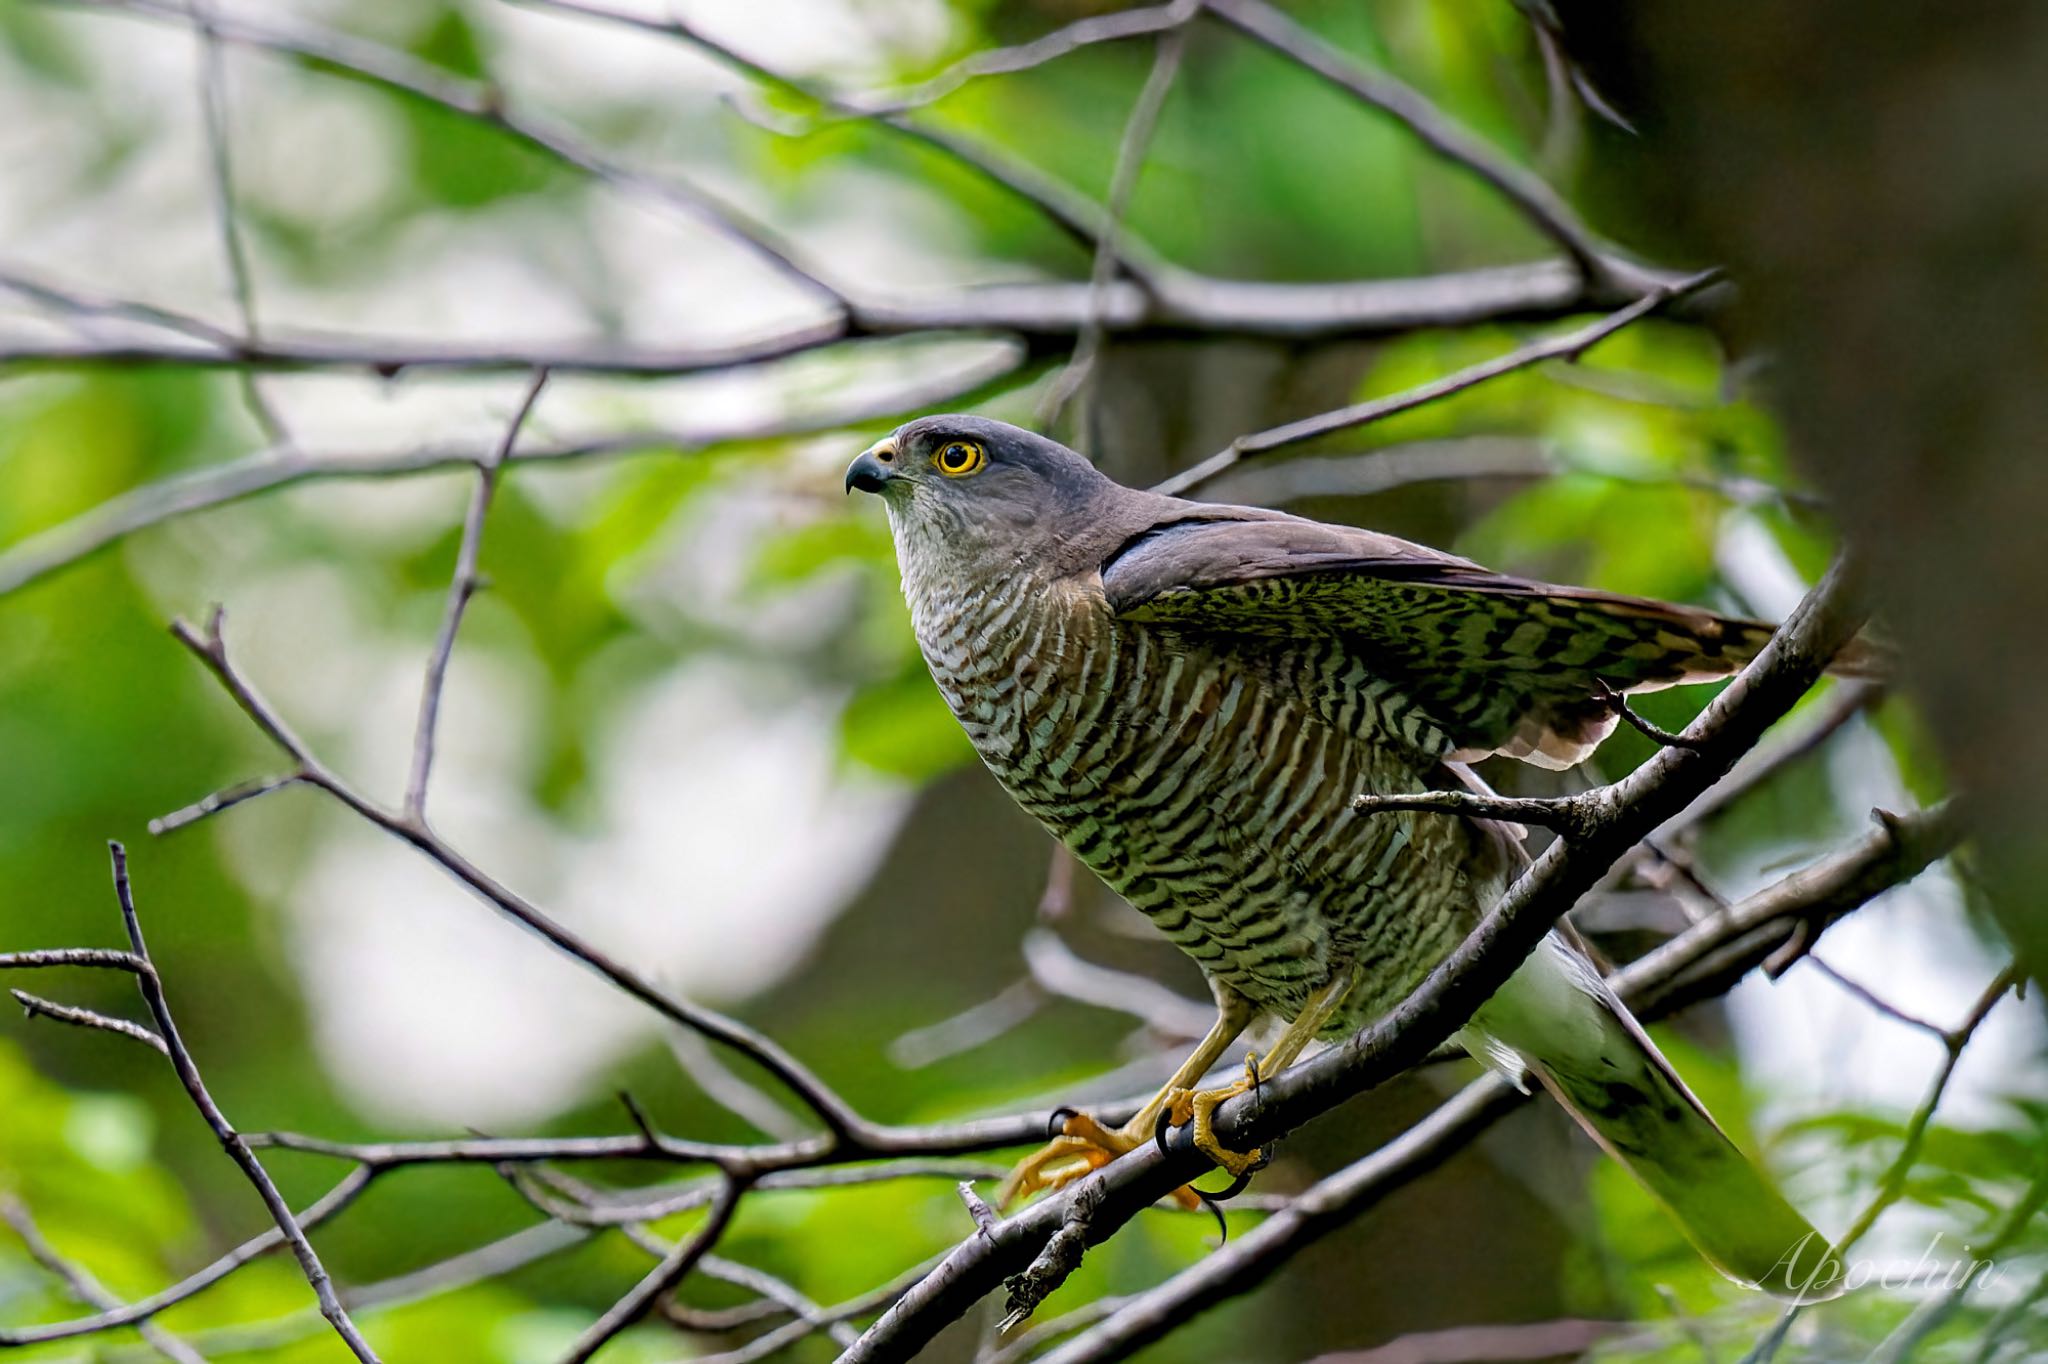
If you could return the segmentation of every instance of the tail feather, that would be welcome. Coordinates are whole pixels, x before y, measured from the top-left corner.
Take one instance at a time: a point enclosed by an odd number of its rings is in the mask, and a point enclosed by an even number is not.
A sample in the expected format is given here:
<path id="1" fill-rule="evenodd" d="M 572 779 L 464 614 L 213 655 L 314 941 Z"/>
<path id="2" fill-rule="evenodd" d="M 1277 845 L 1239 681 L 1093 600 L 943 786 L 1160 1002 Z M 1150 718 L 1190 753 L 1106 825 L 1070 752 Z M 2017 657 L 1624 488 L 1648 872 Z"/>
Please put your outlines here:
<path id="1" fill-rule="evenodd" d="M 1735 1146 L 1585 959 L 1555 935 L 1468 1024 L 1476 1055 L 1518 1057 L 1599 1144 L 1622 1164 L 1667 1209 L 1706 1259 L 1728 1277 L 1783 1298 L 1819 1302 L 1840 1292 L 1841 1270 L 1828 1242 L 1782 1195 L 1763 1172 Z"/>

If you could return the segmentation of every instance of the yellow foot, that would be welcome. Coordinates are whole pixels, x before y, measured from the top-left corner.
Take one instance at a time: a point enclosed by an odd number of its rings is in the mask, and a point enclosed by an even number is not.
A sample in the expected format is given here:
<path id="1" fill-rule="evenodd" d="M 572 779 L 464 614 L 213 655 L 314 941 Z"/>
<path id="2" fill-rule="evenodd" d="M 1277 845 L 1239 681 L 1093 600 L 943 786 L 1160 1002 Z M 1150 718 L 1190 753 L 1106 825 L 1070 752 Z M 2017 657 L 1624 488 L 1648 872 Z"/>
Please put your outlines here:
<path id="1" fill-rule="evenodd" d="M 1042 1192 L 1052 1192 L 1096 1170 L 1153 1138 L 1149 1118 L 1141 1130 L 1136 1119 L 1121 1129 L 1108 1129 L 1090 1115 L 1070 1112 L 1051 1141 L 1019 1164 L 1005 1180 L 998 1194 L 998 1206 L 1004 1208 Z M 1190 1211 L 1199 1208 L 1202 1202 L 1193 1189 L 1184 1187 L 1173 1194 L 1175 1200 Z"/>
<path id="2" fill-rule="evenodd" d="M 1247 1055 L 1244 1078 L 1230 1085 L 1215 1089 L 1198 1091 L 1179 1088 L 1168 1091 L 1164 1119 L 1176 1126 L 1193 1123 L 1193 1144 L 1234 1178 L 1242 1179 L 1263 1166 L 1267 1158 L 1259 1149 L 1246 1154 L 1224 1148 L 1215 1136 L 1213 1125 L 1214 1112 L 1223 1102 L 1256 1088 L 1261 1080 L 1256 1056 Z"/>

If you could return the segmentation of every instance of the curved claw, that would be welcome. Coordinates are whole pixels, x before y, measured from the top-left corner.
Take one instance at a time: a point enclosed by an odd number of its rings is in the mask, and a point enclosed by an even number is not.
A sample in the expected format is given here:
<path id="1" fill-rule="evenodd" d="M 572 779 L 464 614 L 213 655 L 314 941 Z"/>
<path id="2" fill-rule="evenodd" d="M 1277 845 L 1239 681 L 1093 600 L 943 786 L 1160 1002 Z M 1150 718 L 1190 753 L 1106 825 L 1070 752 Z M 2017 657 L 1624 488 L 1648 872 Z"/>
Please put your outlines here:
<path id="1" fill-rule="evenodd" d="M 1236 1185 L 1233 1190 L 1227 1192 L 1219 1198 L 1206 1194 L 1199 1190 L 1193 1190 L 1201 1204 L 1214 1216 L 1219 1228 L 1218 1248 L 1228 1243 L 1229 1230 L 1225 1214 L 1220 1205 L 1221 1200 L 1235 1195 Z M 1247 1177 L 1241 1182 L 1249 1182 Z"/>
<path id="2" fill-rule="evenodd" d="M 1168 1155 L 1167 1136 L 1174 1124 L 1170 1107 L 1162 1106 L 1154 1121 L 1153 1142 L 1161 1155 Z"/>
<path id="3" fill-rule="evenodd" d="M 1047 1127 L 1047 1137 L 1049 1141 L 1065 1134 L 1067 1122 L 1081 1116 L 1080 1111 L 1070 1106 L 1062 1105 L 1052 1110 Z"/>
<path id="4" fill-rule="evenodd" d="M 1220 1204 L 1235 1198 L 1247 1189 L 1255 1175 L 1269 1165 L 1273 1156 L 1274 1144 L 1270 1143 L 1254 1152 L 1254 1164 L 1234 1177 L 1232 1183 L 1223 1190 L 1212 1193 L 1197 1189 L 1196 1194 L 1206 1204 Z"/>

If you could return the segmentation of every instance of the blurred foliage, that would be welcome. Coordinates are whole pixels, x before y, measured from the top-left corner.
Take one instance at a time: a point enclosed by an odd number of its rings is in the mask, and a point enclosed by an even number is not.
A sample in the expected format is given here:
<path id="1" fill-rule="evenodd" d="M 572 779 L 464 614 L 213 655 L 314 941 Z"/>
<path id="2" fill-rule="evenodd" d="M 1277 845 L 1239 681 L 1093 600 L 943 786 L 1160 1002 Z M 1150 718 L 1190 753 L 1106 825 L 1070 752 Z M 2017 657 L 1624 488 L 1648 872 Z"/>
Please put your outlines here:
<path id="1" fill-rule="evenodd" d="M 462 655 L 501 662 L 536 693 L 511 787 L 473 800 L 533 806 L 567 838 L 602 815 L 606 734 L 660 680 L 709 657 L 742 659 L 830 702 L 842 775 L 921 791 L 905 839 L 947 871 L 908 876 L 893 862 L 786 986 L 743 1009 L 882 1119 L 939 1118 L 1055 1093 L 1103 1068 L 1120 1021 L 1064 1005 L 980 1049 L 916 1070 L 886 1060 L 891 1040 L 984 999 L 1009 978 L 1043 854 L 1005 808 L 939 849 L 916 840 L 987 795 L 911 641 L 888 537 L 875 509 L 839 503 L 836 469 L 880 424 L 831 437 L 647 449 L 596 465 L 515 471 L 493 510 L 485 562 L 492 584 L 463 638 Z M 289 684 L 315 745 L 395 768 L 359 731 L 402 735 L 411 719 L 353 659 L 423 658 L 454 557 L 463 479 L 441 476 L 262 497 L 149 531 L 0 601 L 0 949 L 116 942 L 102 841 L 131 840 L 154 946 L 187 1034 L 226 1110 L 248 1126 L 405 1137 L 329 1073 L 286 905 L 339 824 L 309 796 L 275 797 L 241 838 L 221 827 L 149 843 L 144 822 L 274 760 L 161 628 L 167 616 L 279 588 L 256 613 L 265 665 L 307 674 Z M 1773 548 L 1782 579 L 1817 575 L 1831 539 L 1799 499 L 1775 423 L 1737 393 L 1712 339 L 1679 325 L 1643 324 L 1603 344 L 1581 364 L 1533 369 L 1331 442 L 1316 455 L 1355 454 L 1508 437 L 1541 453 L 1555 473 L 1404 488 L 1297 508 L 1374 522 L 1517 572 L 1766 614 L 1777 607 L 1726 571 L 1731 533 Z M 1222 275 L 1282 280 L 1389 276 L 1528 258 L 1544 245 L 1503 205 L 1381 120 L 1251 44 L 1202 28 L 1128 215 L 1133 230 L 1182 265 Z M 127 1298 L 151 1292 L 261 1228 L 258 1207 L 156 1056 L 101 1034 L 8 1020 L 0 1037 L 0 1192 L 20 1197 L 57 1247 Z M 403 253 L 438 232 L 585 263 L 601 285 L 602 193 L 558 164 L 471 122 L 311 71 L 265 62 L 248 102 L 316 90 L 371 119 L 381 187 L 336 228 L 325 197 L 253 182 L 244 205 L 266 276 L 302 297 L 379 298 Z M 855 187 L 910 199 L 930 252 L 1017 277 L 1085 272 L 1085 257 L 1014 201 L 924 150 L 843 122 L 779 136 L 680 88 L 671 99 L 625 81 L 579 90 L 561 114 L 607 137 L 766 189 L 800 223 Z M 258 443 L 234 380 L 217 372 L 42 368 L 0 373 L 0 545 L 12 545 L 139 485 L 245 453 Z M 1703 1338 L 1732 1359 L 1770 1322 L 1770 1308 L 1714 1279 L 1617 1167 L 1599 1164 L 1567 1254 L 1534 1269 L 1557 1312 L 1642 1317 L 1649 1332 L 1601 1347 L 1608 1360 L 1697 1359 Z M 1547 137 L 1540 60 L 1513 7 L 1323 0 L 1293 8 L 1339 45 L 1406 78 L 1514 156 L 1533 160 Z M 959 1239 L 964 1216 L 944 1181 L 911 1180 L 853 1190 L 752 1196 L 722 1249 L 830 1303 L 866 1290 Z M 645 1255 L 606 1235 L 494 1281 L 365 1315 L 391 1360 L 549 1360 L 646 1267 Z M 75 183 L 34 188 L 84 215 L 120 214 L 131 168 L 161 135 L 121 92 L 136 50 L 103 48 L 108 19 L 0 0 L 1 79 L 29 84 L 80 150 Z M 1148 51 L 1110 44 L 1022 75 L 970 84 L 931 114 L 1100 194 Z M 531 1224 L 525 1205 L 484 1171 L 416 1170 L 393 1177 L 316 1238 L 345 1283 L 386 1280 Z M 2040 1110 L 2015 1102 L 2003 1124 L 1931 1128 L 1906 1198 L 1953 1247 L 1984 1237 L 2048 1150 Z M 1459 1316 L 1501 1270 L 1475 1240 L 1395 1325 L 1326 1338 L 1282 1288 L 1228 1306 L 1147 1358 L 1284 1358 Z M 164 1316 L 164 1325 L 240 1358 L 291 1361 L 338 1358 L 292 1263 L 272 1256 Z M 535 38 L 511 42 L 500 6 L 322 5 L 321 22 L 398 42 L 435 68 L 486 81 L 533 69 Z M 1860 799 L 1831 770 L 1800 768 L 1713 829 L 1703 855 L 1732 878 L 1823 846 Z M 648 1036 L 542 1125 L 549 1132 L 618 1130 L 606 1091 L 630 1084 L 662 1121 L 707 1139 L 744 1137 Z M 1204 1253 L 1207 1221 L 1155 1213 L 1097 1252 L 1046 1311 L 1145 1287 Z M 1393 339 L 1359 356 L 1345 397 L 1391 394 L 1514 346 L 1518 331 L 1493 327 Z M 893 54 L 868 79 L 915 79 L 980 46 L 1032 37 L 1070 14 L 1066 4 L 962 4 L 940 12 L 943 40 Z M 1792 1129 L 1803 1170 L 1873 1175 L 1897 1144 L 1903 1114 L 1852 1110 L 1819 1114 Z M 2033 1225 L 1998 1260 L 2002 1275 L 1928 1342 L 1923 1358 L 1966 1360 L 1991 1319 L 2039 1283 L 2048 1239 Z M 1913 1299 L 1872 1292 L 1816 1313 L 1801 1358 L 1850 1359 L 1895 1326 Z M 82 1309 L 0 1235 L 0 1322 L 55 1321 Z M 1745 1128 L 1752 1100 L 1723 1040 L 1667 1044 L 1718 1115 Z M 618 423 L 720 401 L 712 385 L 584 384 Z M 1875 727 L 1901 782 L 1930 799 L 1940 782 L 1911 711 L 1889 704 Z M 764 503 L 718 586 L 678 543 Z M 96 1008 L 133 1013 L 127 982 L 65 972 L 31 988 Z M 2048 1353 L 2042 1314 L 2014 1309 L 1991 1360 Z M 301 1206 L 337 1175 L 330 1162 L 276 1157 L 279 1182 Z M 673 1358 L 674 1335 L 647 1326 L 613 1346 L 607 1361 Z M 1694 688 L 1648 698 L 1644 712 L 1676 727 L 1707 699 Z M 1649 741 L 1625 729 L 1599 756 L 1608 777 L 1649 756 Z M 389 387 L 474 404 L 473 384 L 407 374 Z M 767 636 L 744 623 L 794 606 L 805 627 Z M 988 406 L 1018 416 L 1037 394 L 1022 381 Z M 1497 1151 L 1437 1177 L 1475 1186 Z M 899 927 L 885 912 L 901 900 L 934 906 Z M 1400 1203 L 1367 1221 L 1405 1239 Z M 731 1291 L 693 1282 L 691 1301 L 730 1303 Z M 859 958 L 865 972 L 829 976 L 819 960 Z M 623 330 L 600 300 L 589 333 Z M 770 95 L 770 110 L 815 114 L 789 95 Z M 68 1342 L 16 1357 L 78 1359 Z M 216 1333 L 272 1322 L 253 1344 Z M 1341 1261 L 1328 1282 L 1373 1272 Z"/>

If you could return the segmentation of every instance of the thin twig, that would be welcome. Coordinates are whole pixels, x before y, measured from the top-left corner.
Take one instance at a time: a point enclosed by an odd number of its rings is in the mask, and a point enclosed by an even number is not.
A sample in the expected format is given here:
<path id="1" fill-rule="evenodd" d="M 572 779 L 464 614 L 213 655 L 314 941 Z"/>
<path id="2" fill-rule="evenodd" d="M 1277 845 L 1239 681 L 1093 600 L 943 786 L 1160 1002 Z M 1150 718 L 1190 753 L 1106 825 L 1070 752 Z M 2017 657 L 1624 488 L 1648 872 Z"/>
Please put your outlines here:
<path id="1" fill-rule="evenodd" d="M 1117 272 L 1126 215 L 1166 100 L 1179 76 L 1187 35 L 1184 25 L 1164 29 L 1156 40 L 1154 62 L 1132 106 L 1118 145 L 1104 222 L 1094 249 L 1089 282 L 1091 307 L 1074 352 L 1045 395 L 1038 412 L 1038 426 L 1049 431 L 1056 426 L 1069 402 L 1082 395 L 1093 373 L 1104 340 L 1100 312 L 1104 295 Z M 1184 23 L 1199 10 L 1199 1 L 1174 0 Z M 1085 418 L 1076 427 L 1086 430 Z"/>
<path id="2" fill-rule="evenodd" d="M 211 18 L 211 31 L 218 40 L 273 53 L 293 61 L 402 94 L 499 131 L 624 192 L 639 194 L 682 210 L 755 255 L 787 279 L 845 313 L 849 301 L 774 230 L 732 202 L 700 186 L 671 179 L 659 179 L 620 164 L 567 131 L 510 108 L 502 89 L 490 83 L 464 80 L 398 50 L 341 34 L 294 26 L 274 26 L 239 18 Z M 130 14 L 158 20 L 182 20 L 187 16 L 165 0 L 62 0 L 66 4 L 87 11 Z"/>
<path id="3" fill-rule="evenodd" d="M 439 630 L 426 667 L 412 749 L 410 771 L 402 808 L 406 819 L 424 824 L 427 792 L 435 750 L 440 705 L 448 667 L 465 611 L 482 582 L 478 569 L 484 525 L 503 465 L 512 457 L 519 435 L 548 381 L 549 371 L 537 368 L 529 382 L 498 446 L 478 467 L 476 485 L 464 520 L 455 568 Z"/>
<path id="4" fill-rule="evenodd" d="M 1461 791 L 1426 791 L 1410 793 L 1361 794 L 1353 798 L 1350 808 L 1356 813 L 1419 812 L 1438 813 L 1468 819 L 1497 820 L 1552 830 L 1569 839 L 1588 838 L 1609 812 L 1600 805 L 1604 799 L 1596 791 L 1580 795 L 1542 798 L 1515 798 Z"/>
<path id="5" fill-rule="evenodd" d="M 1870 1364 L 1906 1364 L 1924 1339 L 1953 1315 L 2002 1252 L 2015 1241 L 2048 1201 L 2048 1162 L 2043 1166 L 2005 1215 L 1984 1244 L 1972 1247 L 1972 1259 L 1966 1271 L 1940 1295 L 1916 1308 L 1870 1355 Z"/>
<path id="6" fill-rule="evenodd" d="M 292 772 L 278 776 L 251 780 L 210 794 L 199 801 L 163 816 L 151 820 L 147 827 L 152 835 L 165 835 L 241 804 L 303 782 L 303 773 Z"/>
<path id="7" fill-rule="evenodd" d="M 1660 746 L 1676 746 L 1681 747 L 1693 745 L 1696 741 L 1684 735 L 1663 729 L 1633 709 L 1625 694 L 1602 679 L 1596 679 L 1596 693 L 1620 719 Z"/>
<path id="8" fill-rule="evenodd" d="M 44 1017 L 52 1020 L 113 1033 L 144 1044 L 168 1058 L 169 1050 L 163 1039 L 147 1028 L 127 1020 L 102 1014 L 89 1009 L 48 1000 L 19 989 L 8 991 L 29 1017 Z"/>
<path id="9" fill-rule="evenodd" d="M 180 1081 L 191 1100 L 226 1151 L 256 1190 L 291 1248 L 329 1323 L 362 1364 L 378 1364 L 377 1356 L 351 1320 L 317 1254 L 289 1206 L 244 1138 L 234 1129 L 211 1096 L 192 1057 L 180 1037 L 158 976 L 153 967 L 135 974 L 143 996 Z M 132 953 L 144 963 L 150 962 L 130 884 L 125 849 L 116 842 L 110 845 L 116 892 Z"/>
<path id="10" fill-rule="evenodd" d="M 252 274 L 236 208 L 224 70 L 220 45 L 213 26 L 209 0 L 185 0 L 198 39 L 197 82 L 207 146 L 210 185 L 214 201 L 215 222 L 243 336 L 254 342 L 261 338 Z M 268 445 L 277 450 L 290 450 L 296 444 L 280 415 L 268 398 L 255 371 L 243 367 L 236 372 L 246 402 Z"/>
<path id="11" fill-rule="evenodd" d="M 73 1295 L 87 1306 L 103 1310 L 121 1307 L 121 1301 L 84 1267 L 60 1255 L 43 1235 L 25 1204 L 11 1194 L 0 1192 L 0 1220 L 6 1221 L 23 1243 L 31 1258 L 64 1282 Z M 188 1343 L 153 1322 L 144 1322 L 139 1329 L 142 1338 L 160 1355 L 179 1364 L 206 1364 L 206 1358 Z"/>
<path id="12" fill-rule="evenodd" d="M 1206 0 L 1206 8 L 1227 24 L 1395 120 L 1441 158 L 1472 173 L 1511 203 L 1536 229 L 1556 243 L 1588 280 L 1605 278 L 1621 268 L 1554 189 L 1462 127 L 1420 93 L 1388 73 L 1364 67 L 1330 43 L 1263 0 Z"/>
<path id="13" fill-rule="evenodd" d="M 0 361 L 13 366 L 99 364 L 361 371 L 389 378 L 411 370 L 506 371 L 665 376 L 719 372 L 804 354 L 846 342 L 936 335 L 1019 338 L 1041 352 L 1069 347 L 1092 315 L 1114 334 L 1133 338 L 1242 337 L 1300 341 L 1368 338 L 1496 322 L 1553 320 L 1632 302 L 1640 294 L 1589 288 L 1561 262 L 1544 261 L 1393 279 L 1342 280 L 1305 284 L 1236 280 L 1171 270 L 1144 284 L 1119 280 L 1095 308 L 1086 281 L 1037 281 L 862 298 L 851 318 L 837 315 L 739 339 L 695 345 L 449 343 L 353 334 L 270 335 L 256 343 L 213 327 L 184 344 L 151 337 L 47 341 L 28 339 L 0 342 Z M 142 302 L 102 303 L 106 310 L 165 312 Z M 22 273 L 0 267 L 0 281 Z M 1658 274 L 1652 283 L 1670 283 L 1678 277 Z"/>
<path id="14" fill-rule="evenodd" d="M 466 446 L 421 446 L 392 454 L 312 454 L 273 451 L 172 476 L 131 490 L 0 551 L 0 598 L 136 533 L 196 513 L 301 483 L 347 479 L 399 478 L 461 468 L 475 468 L 491 458 L 491 449 Z M 637 430 L 512 452 L 512 463 L 550 467 L 597 459 L 708 454 L 747 443 L 828 432 L 893 419 L 948 401 L 972 405 L 1006 380 L 1024 360 L 1021 350 L 1010 350 L 976 366 L 843 407 L 793 415 L 706 422 L 699 427 Z"/>
<path id="15" fill-rule="evenodd" d="M 637 973 L 596 948 L 482 870 L 426 826 L 368 800 L 322 763 L 259 692 L 242 676 L 230 658 L 223 634 L 225 611 L 216 606 L 203 630 L 179 619 L 171 631 L 208 669 L 256 726 L 296 764 L 307 783 L 324 790 L 369 823 L 413 846 L 494 908 L 665 1017 L 744 1053 L 800 1097 L 834 1135 L 866 1127 L 850 1106 L 799 1061 L 758 1031 L 709 1009 L 671 997 Z"/>
<path id="16" fill-rule="evenodd" d="M 0 1348 L 25 1346 L 93 1334 L 145 1321 L 213 1286 L 247 1263 L 285 1244 L 284 1232 L 276 1225 L 244 1242 L 206 1266 L 157 1294 L 90 1317 L 26 1327 L 0 1330 Z M 330 1188 L 328 1192 L 297 1215 L 300 1227 L 309 1229 L 323 1223 L 348 1207 L 371 1183 L 375 1172 L 359 1166 Z"/>
<path id="17" fill-rule="evenodd" d="M 1092 45 L 1157 34 L 1186 23 L 1185 5 L 1173 3 L 1136 7 L 1082 18 L 1026 43 L 979 51 L 912 85 L 865 94 L 843 94 L 835 102 L 850 111 L 847 116 L 875 117 L 905 113 L 936 103 L 977 78 L 1030 71 Z"/>
<path id="18" fill-rule="evenodd" d="M 840 118 L 867 121 L 927 147 L 1026 203 L 1079 244 L 1093 251 L 1112 231 L 1105 210 L 1074 190 L 994 145 L 906 116 L 906 111 L 874 109 L 774 69 L 760 59 L 746 55 L 672 11 L 662 19 L 633 14 L 578 0 L 511 0 L 524 7 L 598 20 L 682 41 L 780 93 L 816 104 Z M 1145 284 L 1167 267 L 1148 249 L 1136 245 L 1126 251 L 1123 263 L 1134 278 Z M 791 133 L 783 121 L 756 118 L 756 122 L 774 132 Z M 1183 13 L 1180 24 L 1193 15 Z"/>
<path id="19" fill-rule="evenodd" d="M 1985 989 L 1960 1024 L 1940 1035 L 1945 1053 L 1921 1100 L 1908 1121 L 1898 1152 L 1877 1181 L 1877 1188 L 1850 1226 L 1836 1241 L 1825 1263 L 1845 1263 L 1848 1252 L 1864 1237 L 1884 1213 L 1903 1196 L 1910 1175 L 1919 1158 L 1928 1129 L 1945 1096 L 1965 1049 L 1997 1004 L 2024 978 L 2018 967 L 2010 965 Z M 1806 1304 L 1797 1300 L 1787 1307 L 1744 1358 L 1741 1364 L 1770 1364 Z"/>
<path id="20" fill-rule="evenodd" d="M 1247 458 L 1388 418 L 1447 398 L 1503 376 L 1552 359 L 1577 358 L 1609 336 L 1718 280 L 1719 271 L 1709 270 L 1675 281 L 1656 285 L 1624 307 L 1589 325 L 1529 345 L 1390 397 L 1376 399 L 1302 419 L 1237 438 L 1225 449 L 1156 485 L 1154 491 L 1180 496 Z"/>
<path id="21" fill-rule="evenodd" d="M 1035 928 L 1026 934 L 1020 948 L 1035 983 L 1048 993 L 1094 1007 L 1127 1014 L 1168 1038 L 1199 1038 L 1214 1020 L 1214 1005 L 1192 1000 L 1151 978 L 1106 967 L 1080 957 L 1059 935 L 1047 928 Z"/>
<path id="22" fill-rule="evenodd" d="M 1877 1012 L 1906 1026 L 1946 1041 L 1949 1032 L 1939 1025 L 1892 1004 L 1867 986 L 1843 973 L 1814 953 L 1808 953 L 1805 959 L 1815 970 Z"/>
<path id="23" fill-rule="evenodd" d="M 677 1246 L 628 1293 L 617 1301 L 571 1345 L 562 1357 L 561 1364 L 583 1364 L 621 1332 L 652 1311 L 659 1300 L 681 1283 L 704 1255 L 712 1249 L 729 1224 L 747 1187 L 747 1180 L 729 1176 L 705 1223 Z"/>

